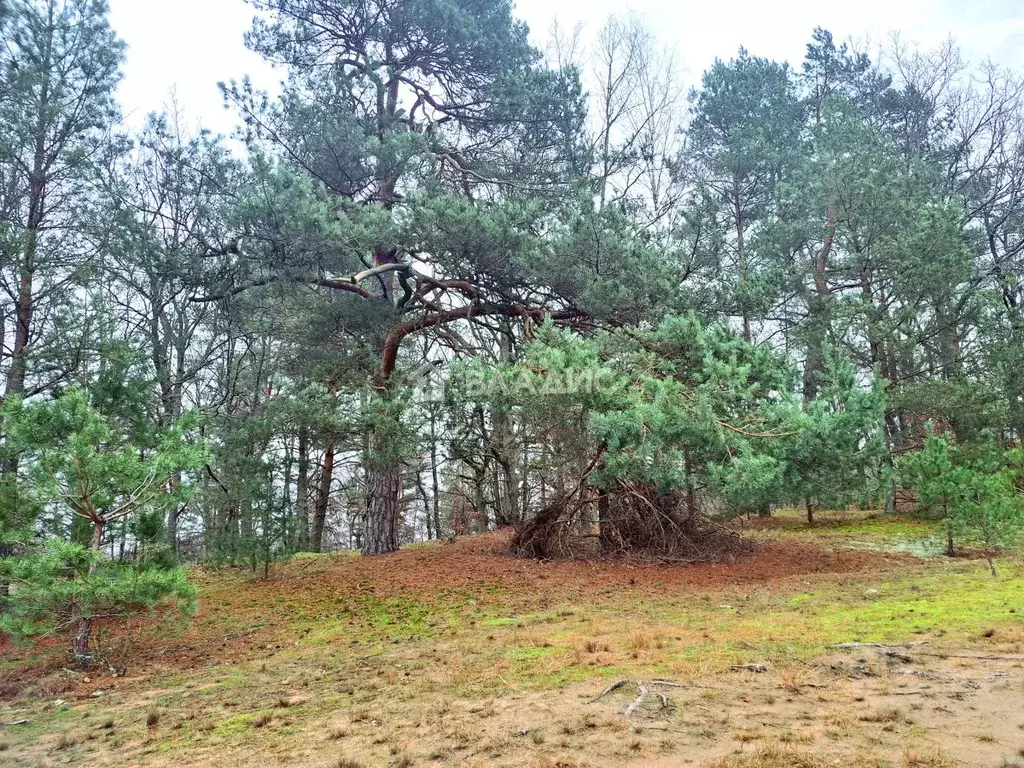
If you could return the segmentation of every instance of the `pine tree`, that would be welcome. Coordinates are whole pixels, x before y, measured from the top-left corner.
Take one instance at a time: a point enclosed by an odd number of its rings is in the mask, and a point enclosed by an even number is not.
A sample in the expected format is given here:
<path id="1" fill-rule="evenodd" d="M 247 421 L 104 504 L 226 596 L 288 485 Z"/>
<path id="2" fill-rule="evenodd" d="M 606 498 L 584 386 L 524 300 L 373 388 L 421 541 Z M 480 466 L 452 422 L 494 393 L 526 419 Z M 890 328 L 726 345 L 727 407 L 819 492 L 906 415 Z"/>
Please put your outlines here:
<path id="1" fill-rule="evenodd" d="M 3 562 L 3 572 L 13 585 L 4 617 L 5 629 L 23 635 L 72 630 L 75 664 L 85 667 L 94 661 L 90 643 L 96 622 L 153 609 L 170 599 L 187 608 L 193 593 L 173 558 L 164 558 L 153 541 L 152 529 L 162 533 L 160 522 L 169 507 L 183 504 L 192 492 L 187 484 L 170 485 L 171 478 L 196 471 L 205 463 L 205 448 L 190 439 L 196 420 L 190 416 L 160 434 L 152 449 L 133 443 L 122 425 L 98 412 L 81 388 L 72 388 L 53 401 L 26 405 L 18 397 L 4 400 L 2 413 L 9 442 L 25 458 L 26 476 L 21 493 L 69 524 L 82 519 L 92 528 L 87 544 L 50 538 Z M 139 537 L 139 556 L 132 562 L 118 562 L 103 553 L 109 526 L 131 517 Z"/>

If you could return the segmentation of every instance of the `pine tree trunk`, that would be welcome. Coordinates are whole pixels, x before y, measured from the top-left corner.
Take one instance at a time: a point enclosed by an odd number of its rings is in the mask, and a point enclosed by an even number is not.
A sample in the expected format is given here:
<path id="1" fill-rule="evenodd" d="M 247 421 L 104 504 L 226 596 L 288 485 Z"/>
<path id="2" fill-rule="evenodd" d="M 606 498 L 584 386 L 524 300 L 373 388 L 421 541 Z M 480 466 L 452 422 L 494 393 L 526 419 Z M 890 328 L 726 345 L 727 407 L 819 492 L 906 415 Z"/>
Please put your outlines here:
<path id="1" fill-rule="evenodd" d="M 368 501 L 366 528 L 362 549 L 363 555 L 374 555 L 385 554 L 397 551 L 399 547 L 398 528 L 402 487 L 401 467 L 398 461 L 390 460 L 383 463 L 374 463 L 367 469 Z"/>
<path id="2" fill-rule="evenodd" d="M 698 514 L 694 476 L 694 468 L 691 451 L 691 447 L 688 445 L 683 447 L 684 461 L 684 468 L 686 480 L 685 489 L 686 497 L 687 515 L 688 519 L 692 519 Z"/>
<path id="3" fill-rule="evenodd" d="M 91 616 L 83 616 L 78 619 L 73 643 L 74 665 L 79 668 L 87 668 L 93 663 L 93 656 L 90 645 L 93 620 Z M 95 556 L 100 553 L 105 522 L 102 518 L 98 518 L 93 521 L 94 526 L 91 544 L 92 550 Z M 89 576 L 95 576 L 98 570 L 98 562 L 94 562 L 90 567 Z"/>
<path id="4" fill-rule="evenodd" d="M 613 551 L 615 547 L 615 542 L 612 529 L 610 498 L 606 490 L 599 490 L 597 507 L 598 509 L 598 529 L 601 548 L 604 553 L 609 553 Z"/>
<path id="5" fill-rule="evenodd" d="M 437 441 L 436 434 L 436 414 L 431 412 L 430 428 L 431 444 L 430 442 L 431 459 L 432 505 L 432 510 L 428 513 L 433 515 L 435 538 L 440 539 L 442 534 L 441 528 L 440 511 L 440 486 L 438 468 Z"/>
<path id="6" fill-rule="evenodd" d="M 79 668 L 88 668 L 92 663 L 92 654 L 90 645 L 92 624 L 92 618 L 85 617 L 78 620 L 73 644 L 74 662 L 75 666 Z"/>
<path id="7" fill-rule="evenodd" d="M 307 425 L 300 425 L 298 430 L 296 503 L 297 507 L 297 538 L 296 547 L 298 551 L 306 551 L 309 547 L 309 486 L 309 431 Z"/>
<path id="8" fill-rule="evenodd" d="M 323 536 L 331 486 L 333 480 L 335 451 L 334 442 L 330 440 L 325 444 L 324 453 L 324 463 L 320 480 L 319 492 L 315 508 L 310 549 L 316 553 L 322 552 Z"/>
<path id="9" fill-rule="evenodd" d="M 739 284 L 741 288 L 745 286 L 748 272 L 745 248 L 745 225 L 740 194 L 740 183 L 738 179 L 734 181 L 733 198 L 733 211 L 736 234 L 736 241 L 739 276 Z M 745 341 L 750 342 L 752 338 L 751 318 L 747 304 L 746 297 L 743 297 L 741 310 L 742 314 L 743 336 Z"/>

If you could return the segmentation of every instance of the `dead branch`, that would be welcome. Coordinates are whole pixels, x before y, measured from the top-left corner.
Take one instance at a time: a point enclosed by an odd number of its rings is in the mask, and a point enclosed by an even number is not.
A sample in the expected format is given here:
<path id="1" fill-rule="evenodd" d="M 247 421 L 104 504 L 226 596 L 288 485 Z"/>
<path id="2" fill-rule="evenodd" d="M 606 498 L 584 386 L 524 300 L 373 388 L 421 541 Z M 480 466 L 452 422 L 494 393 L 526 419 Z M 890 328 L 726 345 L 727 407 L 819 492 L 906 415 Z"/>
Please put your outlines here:
<path id="1" fill-rule="evenodd" d="M 621 688 L 631 682 L 627 679 L 622 679 L 615 682 L 610 685 L 594 698 L 591 699 L 586 703 L 591 704 L 596 702 L 605 696 Z"/>
<path id="2" fill-rule="evenodd" d="M 917 647 L 927 645 L 929 641 L 917 641 L 905 643 L 874 643 L 852 642 L 842 643 L 832 646 L 839 649 L 868 648 L 906 648 Z"/>
<path id="3" fill-rule="evenodd" d="M 630 704 L 625 707 L 622 713 L 625 718 L 630 717 L 636 709 L 640 707 L 649 691 L 642 683 L 637 683 L 639 694 Z"/>

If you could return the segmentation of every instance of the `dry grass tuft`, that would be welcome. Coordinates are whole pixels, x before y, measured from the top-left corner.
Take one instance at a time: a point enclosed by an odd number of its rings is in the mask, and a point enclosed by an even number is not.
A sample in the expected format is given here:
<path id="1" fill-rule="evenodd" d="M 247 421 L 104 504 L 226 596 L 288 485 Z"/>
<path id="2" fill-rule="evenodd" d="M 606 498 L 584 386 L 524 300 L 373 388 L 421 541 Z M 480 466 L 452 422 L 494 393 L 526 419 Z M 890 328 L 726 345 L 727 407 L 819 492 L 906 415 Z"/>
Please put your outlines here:
<path id="1" fill-rule="evenodd" d="M 908 717 L 903 711 L 895 707 L 884 707 L 860 716 L 859 720 L 863 722 L 894 724 L 912 724 L 913 720 Z"/>
<path id="2" fill-rule="evenodd" d="M 796 666 L 782 668 L 778 670 L 778 677 L 782 688 L 791 693 L 798 694 L 802 692 L 802 688 L 811 682 L 811 676 L 808 670 L 803 667 Z"/>
<path id="3" fill-rule="evenodd" d="M 828 725 L 839 727 L 847 727 L 852 724 L 853 718 L 850 712 L 846 709 L 834 707 L 823 711 L 821 717 L 822 722 Z"/>
<path id="4" fill-rule="evenodd" d="M 60 750 L 66 750 L 70 749 L 76 745 L 77 741 L 71 734 L 66 732 L 61 733 L 55 746 L 55 749 Z"/>
<path id="5" fill-rule="evenodd" d="M 642 627 L 628 633 L 627 640 L 627 647 L 630 651 L 637 652 L 649 651 L 653 649 L 664 649 L 666 642 L 666 637 L 664 631 L 647 627 Z"/>
<path id="6" fill-rule="evenodd" d="M 768 744 L 762 746 L 753 754 L 748 756 L 724 758 L 709 764 L 706 768 L 835 768 L 832 764 L 816 756 L 781 746 Z"/>
<path id="7" fill-rule="evenodd" d="M 920 753 L 913 751 L 908 751 L 904 753 L 903 757 L 905 768 L 956 768 L 958 763 L 942 755 L 940 751 L 936 749 L 926 754 Z"/>

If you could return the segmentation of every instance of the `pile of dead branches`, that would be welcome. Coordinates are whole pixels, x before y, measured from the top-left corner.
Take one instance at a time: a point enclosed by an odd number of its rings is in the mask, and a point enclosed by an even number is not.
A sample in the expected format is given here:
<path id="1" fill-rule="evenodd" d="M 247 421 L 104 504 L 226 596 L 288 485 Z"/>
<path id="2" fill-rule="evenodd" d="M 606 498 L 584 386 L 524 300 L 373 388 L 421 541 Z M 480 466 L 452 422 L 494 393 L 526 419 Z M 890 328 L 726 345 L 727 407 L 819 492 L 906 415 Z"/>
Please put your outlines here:
<path id="1" fill-rule="evenodd" d="M 531 519 L 518 527 L 510 545 L 512 553 L 519 556 L 543 559 L 583 559 L 606 557 L 652 562 L 718 562 L 732 559 L 751 550 L 751 544 L 713 519 L 694 498 L 694 494 L 685 492 L 661 493 L 651 487 L 620 482 L 608 490 L 596 491 L 581 484 L 574 491 L 557 498 L 541 510 Z"/>

